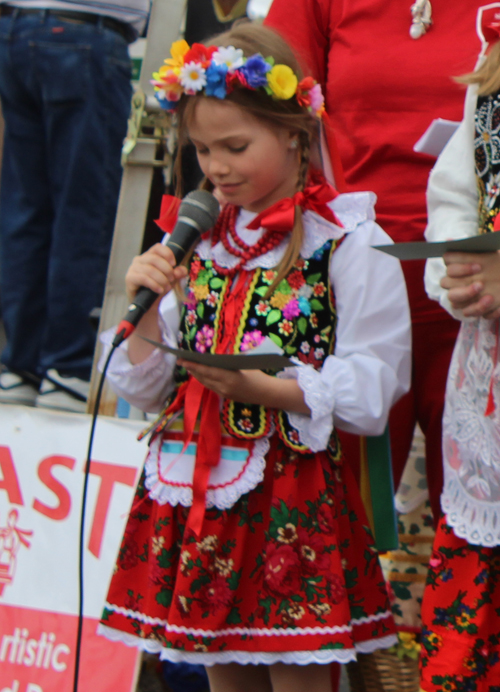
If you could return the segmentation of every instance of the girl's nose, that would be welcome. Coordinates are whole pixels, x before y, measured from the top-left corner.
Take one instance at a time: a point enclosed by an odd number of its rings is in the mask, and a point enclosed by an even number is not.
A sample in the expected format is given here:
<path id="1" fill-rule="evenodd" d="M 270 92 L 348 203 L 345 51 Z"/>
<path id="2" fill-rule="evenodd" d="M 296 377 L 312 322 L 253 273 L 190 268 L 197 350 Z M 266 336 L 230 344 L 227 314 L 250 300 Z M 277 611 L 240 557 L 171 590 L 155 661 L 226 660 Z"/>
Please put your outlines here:
<path id="1" fill-rule="evenodd" d="M 226 176 L 229 174 L 230 170 L 229 166 L 224 162 L 224 160 L 218 157 L 211 157 L 209 165 L 209 176 Z"/>

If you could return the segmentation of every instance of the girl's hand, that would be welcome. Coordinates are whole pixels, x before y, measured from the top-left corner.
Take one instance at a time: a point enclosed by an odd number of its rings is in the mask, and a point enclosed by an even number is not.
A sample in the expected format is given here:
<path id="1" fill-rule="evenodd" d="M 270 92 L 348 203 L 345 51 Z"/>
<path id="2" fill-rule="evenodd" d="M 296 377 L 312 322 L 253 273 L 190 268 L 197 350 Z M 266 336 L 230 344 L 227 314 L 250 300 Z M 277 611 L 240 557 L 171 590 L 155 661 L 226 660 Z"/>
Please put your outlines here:
<path id="1" fill-rule="evenodd" d="M 169 292 L 175 284 L 187 275 L 187 269 L 184 265 L 177 268 L 174 256 L 170 248 L 157 243 L 141 255 L 135 257 L 126 275 L 125 280 L 127 295 L 131 303 L 141 285 L 147 287 L 162 296 Z"/>
<path id="2" fill-rule="evenodd" d="M 441 286 L 449 291 L 448 296 L 451 304 L 454 309 L 462 310 L 465 317 L 484 317 L 488 319 L 494 319 L 500 316 L 500 252 L 490 253 L 445 253 L 444 258 L 447 269 L 447 274 L 441 281 Z"/>
<path id="3" fill-rule="evenodd" d="M 160 298 L 171 290 L 175 284 L 187 275 L 187 268 L 183 266 L 175 267 L 175 259 L 171 249 L 160 244 L 156 244 L 144 253 L 134 258 L 125 278 L 127 296 L 131 303 L 141 285 L 158 293 L 158 298 L 144 315 L 140 321 L 136 329 L 128 339 L 128 356 L 131 363 L 136 364 L 146 360 L 155 348 L 139 337 L 143 336 L 156 341 L 161 341 L 161 334 L 158 322 L 158 307 Z"/>
<path id="4" fill-rule="evenodd" d="M 183 367 L 207 388 L 217 393 L 220 397 L 243 403 L 262 405 L 271 408 L 282 409 L 310 416 L 310 411 L 304 400 L 303 394 L 296 380 L 292 379 L 285 380 L 270 376 L 259 370 L 245 370 L 233 371 L 212 367 L 178 359 L 178 364 Z"/>

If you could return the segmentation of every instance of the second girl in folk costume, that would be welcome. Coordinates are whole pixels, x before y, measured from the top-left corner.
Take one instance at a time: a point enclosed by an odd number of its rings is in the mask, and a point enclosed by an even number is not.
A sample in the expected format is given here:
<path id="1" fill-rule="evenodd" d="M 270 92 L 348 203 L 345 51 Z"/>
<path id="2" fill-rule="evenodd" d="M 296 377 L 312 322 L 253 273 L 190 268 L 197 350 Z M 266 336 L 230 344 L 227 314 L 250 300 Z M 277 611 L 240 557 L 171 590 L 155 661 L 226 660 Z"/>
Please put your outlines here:
<path id="1" fill-rule="evenodd" d="M 426 269 L 426 286 L 430 296 L 440 302 L 461 324 L 448 375 L 443 430 L 444 487 L 441 502 L 443 512 L 436 535 L 422 608 L 423 629 L 422 688 L 426 692 L 456 691 L 461 692 L 495 692 L 500 686 L 500 393 L 499 385 L 500 327 L 500 252 L 446 253 L 444 262 L 440 259 L 429 260 Z M 500 230 L 500 142 L 498 137 L 500 104 L 500 2 L 485 5 L 479 9 L 476 23 L 483 48 L 477 70 L 461 79 L 469 85 L 465 102 L 464 120 L 440 156 L 431 174 L 428 191 L 429 213 L 428 240 L 437 241 L 476 236 Z"/>
<path id="2" fill-rule="evenodd" d="M 187 269 L 175 266 L 169 249 L 159 244 L 134 260 L 126 278 L 131 298 L 142 284 L 165 296 L 146 315 L 128 344 L 114 356 L 110 378 L 116 391 L 144 410 L 164 410 L 155 429 L 136 500 L 128 522 L 103 618 L 102 633 L 172 660 L 206 664 L 212 690 L 330 690 L 328 662 L 354 660 L 357 651 L 366 652 L 394 643 L 394 628 L 379 564 L 358 492 L 337 440 L 335 426 L 356 433 L 381 434 L 391 406 L 409 384 L 409 341 L 407 300 L 399 262 L 369 247 L 389 240 L 374 221 L 372 193 L 339 194 L 309 167 L 309 155 L 323 107 L 320 88 L 310 78 L 302 80 L 292 51 L 272 31 L 248 24 L 231 30 L 210 47 L 173 44 L 172 57 L 156 77 L 160 97 L 169 109 L 178 106 L 181 134 L 195 144 L 200 165 L 209 182 L 228 201 L 214 229 L 199 242 Z M 259 371 L 228 371 L 177 360 L 138 338 L 140 334 L 198 352 L 241 353 L 256 347 L 267 337 L 296 359 L 297 366 L 276 374 Z M 177 287 L 188 271 L 184 300 L 179 304 Z"/>

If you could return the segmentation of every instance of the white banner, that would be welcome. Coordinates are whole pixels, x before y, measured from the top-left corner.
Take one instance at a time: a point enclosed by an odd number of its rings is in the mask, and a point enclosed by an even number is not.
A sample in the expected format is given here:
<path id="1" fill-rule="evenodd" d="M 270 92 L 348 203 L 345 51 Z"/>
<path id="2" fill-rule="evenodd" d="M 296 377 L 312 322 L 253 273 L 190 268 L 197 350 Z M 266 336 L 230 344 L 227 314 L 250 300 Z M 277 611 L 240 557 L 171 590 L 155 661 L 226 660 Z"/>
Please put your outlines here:
<path id="1" fill-rule="evenodd" d="M 90 416 L 49 412 L 23 407 L 0 405 L 0 692 L 70 692 L 72 684 L 78 604 L 79 533 L 85 461 L 90 427 Z M 136 436 L 145 424 L 100 416 L 97 422 L 89 480 L 85 525 L 84 590 L 85 635 L 82 652 L 80 692 L 128 692 L 132 687 L 138 654 L 117 643 L 111 643 L 95 634 L 128 513 L 146 452 L 146 442 L 137 443 Z"/>

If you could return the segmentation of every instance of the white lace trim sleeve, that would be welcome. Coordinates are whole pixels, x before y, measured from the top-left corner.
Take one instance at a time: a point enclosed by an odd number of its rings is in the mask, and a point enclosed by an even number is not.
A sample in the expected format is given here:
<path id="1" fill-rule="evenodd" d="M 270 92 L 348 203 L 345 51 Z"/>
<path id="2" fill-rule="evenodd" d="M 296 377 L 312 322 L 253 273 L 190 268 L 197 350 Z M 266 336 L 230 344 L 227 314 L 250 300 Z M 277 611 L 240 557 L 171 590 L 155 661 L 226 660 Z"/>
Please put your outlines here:
<path id="1" fill-rule="evenodd" d="M 305 445 L 315 452 L 325 450 L 328 444 L 333 428 L 333 413 L 335 406 L 334 396 L 327 383 L 324 379 L 321 372 L 316 370 L 311 366 L 300 363 L 296 368 L 286 370 L 277 376 L 287 379 L 296 378 L 304 394 L 305 401 L 311 412 L 310 416 L 287 411 L 290 424 L 298 431 L 301 443 Z"/>

